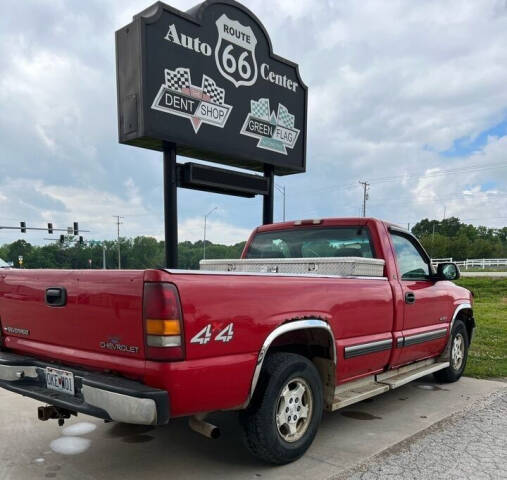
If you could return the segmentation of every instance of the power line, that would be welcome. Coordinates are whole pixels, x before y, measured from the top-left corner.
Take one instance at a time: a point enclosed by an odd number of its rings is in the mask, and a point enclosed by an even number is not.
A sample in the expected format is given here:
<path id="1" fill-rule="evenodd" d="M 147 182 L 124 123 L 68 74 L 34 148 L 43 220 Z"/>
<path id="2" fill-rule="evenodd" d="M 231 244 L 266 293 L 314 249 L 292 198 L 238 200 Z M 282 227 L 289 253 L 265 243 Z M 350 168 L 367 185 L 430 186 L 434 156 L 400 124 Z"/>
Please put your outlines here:
<path id="1" fill-rule="evenodd" d="M 376 184 L 379 183 L 384 183 L 406 178 L 419 178 L 423 177 L 428 178 L 465 173 L 500 168 L 507 168 L 507 163 L 503 162 L 498 164 L 475 165 L 465 168 L 458 168 L 438 171 L 430 173 L 417 174 L 411 175 L 400 175 L 388 177 L 381 177 L 376 179 L 372 179 L 371 182 Z"/>
<path id="2" fill-rule="evenodd" d="M 424 172 L 417 174 L 408 174 L 385 177 L 380 177 L 369 179 L 370 184 L 387 183 L 401 179 L 418 178 L 429 178 L 441 176 L 452 175 L 499 168 L 507 168 L 507 162 L 501 162 L 501 163 L 477 165 L 472 165 L 465 168 L 458 168 L 429 173 L 430 174 L 425 173 L 428 169 Z M 350 189 L 356 186 L 358 184 L 353 183 L 349 184 L 336 184 L 316 189 L 312 189 L 312 193 L 339 188 L 343 189 Z M 297 190 L 307 190 L 307 186 Z"/>
<path id="3" fill-rule="evenodd" d="M 409 199 L 413 201 L 423 201 L 428 202 L 432 200 L 440 201 L 456 199 L 459 199 L 463 201 L 467 199 L 484 202 L 488 202 L 497 201 L 503 197 L 507 196 L 507 193 L 493 193 L 480 191 L 482 192 L 473 192 L 465 193 L 455 192 L 445 196 L 442 196 L 428 192 L 415 196 L 413 192 L 408 192 L 402 195 L 398 195 L 395 197 L 389 196 L 379 199 L 382 204 L 398 202 L 399 203 L 400 199 Z M 478 198 L 476 197 L 482 193 L 483 198 Z"/>
<path id="4" fill-rule="evenodd" d="M 462 222 L 477 220 L 483 221 L 484 220 L 492 220 L 503 219 L 507 219 L 507 217 L 503 216 L 498 216 L 500 217 L 484 217 L 466 218 L 462 218 L 458 217 L 459 221 Z M 411 224 L 415 224 L 421 221 L 421 219 L 419 220 L 414 220 L 414 218 L 411 222 L 403 221 L 399 221 L 395 223 L 402 224 L 407 223 Z M 427 217 L 424 217 L 431 220 L 432 220 L 431 218 Z M 490 228 L 498 228 L 496 227 L 487 227 Z M 437 219 L 433 219 L 434 220 L 439 220 Z"/>

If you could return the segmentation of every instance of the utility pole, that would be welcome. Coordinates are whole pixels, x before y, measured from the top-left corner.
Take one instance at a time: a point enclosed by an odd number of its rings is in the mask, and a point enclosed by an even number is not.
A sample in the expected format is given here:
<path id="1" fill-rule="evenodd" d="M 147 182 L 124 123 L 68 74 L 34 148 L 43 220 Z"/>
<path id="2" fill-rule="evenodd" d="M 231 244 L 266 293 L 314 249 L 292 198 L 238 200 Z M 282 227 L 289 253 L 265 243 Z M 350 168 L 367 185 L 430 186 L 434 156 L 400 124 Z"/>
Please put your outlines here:
<path id="1" fill-rule="evenodd" d="M 283 196 L 283 220 L 285 223 L 286 217 L 286 189 L 285 185 L 283 185 L 281 186 L 276 184 L 274 185 L 278 192 L 282 194 Z"/>
<path id="2" fill-rule="evenodd" d="M 103 265 L 103 269 L 106 269 L 106 248 L 104 244 L 102 246 Z"/>
<path id="3" fill-rule="evenodd" d="M 124 223 L 119 220 L 124 218 L 123 216 L 115 215 L 114 214 L 113 218 L 116 218 L 117 230 L 117 243 L 118 263 L 118 269 L 121 269 L 121 264 L 120 245 L 120 225 Z"/>
<path id="4" fill-rule="evenodd" d="M 363 197 L 362 216 L 365 217 L 366 217 L 366 203 L 368 199 L 368 187 L 371 185 L 365 181 L 359 181 L 359 185 L 360 183 L 363 187 Z"/>
<path id="5" fill-rule="evenodd" d="M 203 259 L 206 259 L 206 231 L 207 221 L 207 217 L 216 210 L 217 210 L 218 207 L 214 207 L 213 209 L 209 211 L 205 216 L 204 214 L 204 224 L 203 243 Z"/>

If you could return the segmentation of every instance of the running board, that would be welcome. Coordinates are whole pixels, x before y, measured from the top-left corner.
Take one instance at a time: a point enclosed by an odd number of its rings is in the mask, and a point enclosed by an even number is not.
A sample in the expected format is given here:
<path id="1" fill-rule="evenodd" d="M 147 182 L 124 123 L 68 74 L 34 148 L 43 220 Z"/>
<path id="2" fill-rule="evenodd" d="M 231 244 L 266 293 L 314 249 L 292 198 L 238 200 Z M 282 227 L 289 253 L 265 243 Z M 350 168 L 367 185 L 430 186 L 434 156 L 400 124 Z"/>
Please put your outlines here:
<path id="1" fill-rule="evenodd" d="M 404 385 L 416 379 L 427 375 L 448 367 L 450 362 L 436 362 L 435 359 L 429 359 L 376 375 L 372 375 L 358 380 L 340 385 L 335 388 L 334 397 L 330 410 L 333 411 L 364 400 Z"/>
<path id="2" fill-rule="evenodd" d="M 380 381 L 380 383 L 386 384 L 392 389 L 394 389 L 404 385 L 416 379 L 427 375 L 443 369 L 449 367 L 450 363 L 448 362 L 441 362 L 426 366 L 422 366 L 418 368 L 386 378 Z M 377 378 L 378 382 L 380 380 Z"/>
<path id="3" fill-rule="evenodd" d="M 368 377 L 368 382 L 362 383 L 351 382 L 350 384 L 342 385 L 350 388 L 335 392 L 335 395 L 332 406 L 332 411 L 336 410 L 372 397 L 388 391 L 390 389 L 389 385 L 385 385 L 374 382 L 373 377 Z"/>

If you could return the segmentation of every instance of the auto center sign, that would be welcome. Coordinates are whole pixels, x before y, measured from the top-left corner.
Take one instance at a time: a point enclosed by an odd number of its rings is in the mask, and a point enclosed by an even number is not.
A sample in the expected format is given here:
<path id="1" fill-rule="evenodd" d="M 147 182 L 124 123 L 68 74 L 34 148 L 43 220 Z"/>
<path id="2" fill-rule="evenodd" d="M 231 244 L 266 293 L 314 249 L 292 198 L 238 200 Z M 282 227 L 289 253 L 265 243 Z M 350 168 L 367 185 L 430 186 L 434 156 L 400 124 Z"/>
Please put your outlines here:
<path id="1" fill-rule="evenodd" d="M 301 80 L 297 65 L 274 54 L 269 36 L 261 23 L 247 8 L 232 0 L 207 0 L 184 13 L 159 2 L 135 16 L 132 22 L 116 33 L 119 125 L 119 142 L 157 150 L 163 150 L 163 141 L 176 144 L 177 154 L 258 171 L 262 171 L 265 165 L 274 165 L 275 174 L 281 175 L 306 171 L 306 153 L 307 88 Z"/>

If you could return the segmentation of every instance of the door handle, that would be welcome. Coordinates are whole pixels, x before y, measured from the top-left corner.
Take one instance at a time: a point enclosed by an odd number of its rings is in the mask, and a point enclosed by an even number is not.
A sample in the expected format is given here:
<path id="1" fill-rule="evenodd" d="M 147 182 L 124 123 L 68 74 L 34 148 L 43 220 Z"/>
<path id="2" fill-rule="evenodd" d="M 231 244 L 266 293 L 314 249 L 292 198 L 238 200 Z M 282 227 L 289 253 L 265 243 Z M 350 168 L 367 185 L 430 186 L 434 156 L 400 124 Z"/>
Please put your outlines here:
<path id="1" fill-rule="evenodd" d="M 405 297 L 405 303 L 407 304 L 411 304 L 415 303 L 416 299 L 415 294 L 412 292 L 406 292 Z"/>
<path id="2" fill-rule="evenodd" d="M 51 287 L 46 289 L 45 295 L 46 305 L 53 307 L 58 307 L 66 305 L 67 297 L 67 293 L 65 287 Z"/>

